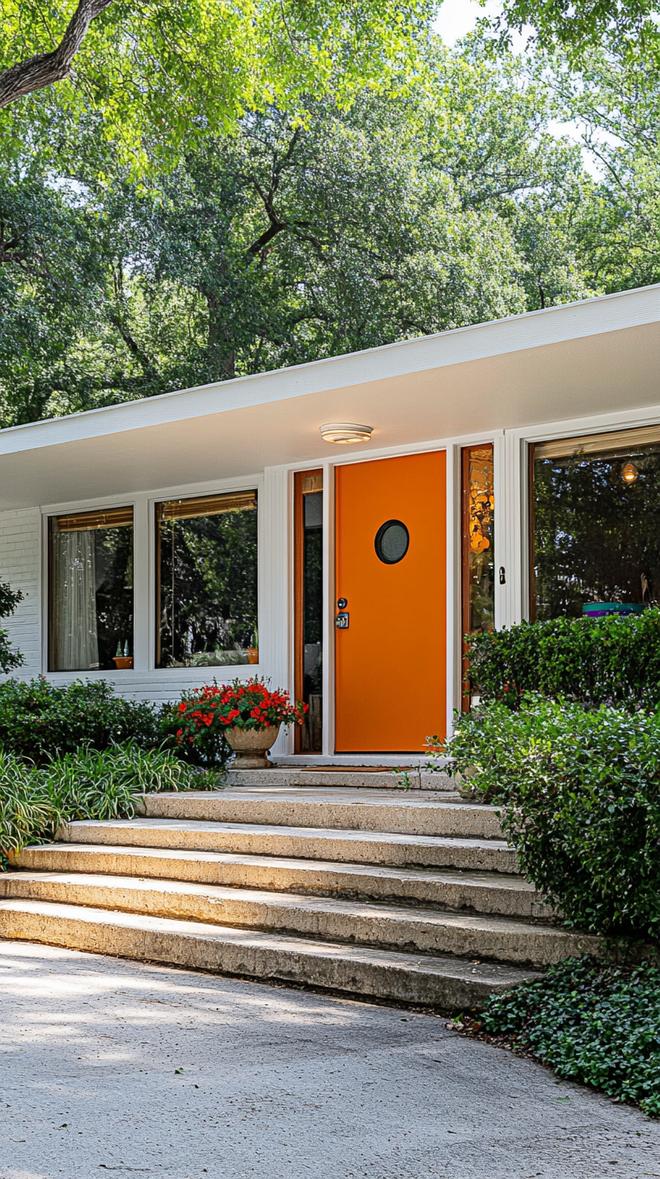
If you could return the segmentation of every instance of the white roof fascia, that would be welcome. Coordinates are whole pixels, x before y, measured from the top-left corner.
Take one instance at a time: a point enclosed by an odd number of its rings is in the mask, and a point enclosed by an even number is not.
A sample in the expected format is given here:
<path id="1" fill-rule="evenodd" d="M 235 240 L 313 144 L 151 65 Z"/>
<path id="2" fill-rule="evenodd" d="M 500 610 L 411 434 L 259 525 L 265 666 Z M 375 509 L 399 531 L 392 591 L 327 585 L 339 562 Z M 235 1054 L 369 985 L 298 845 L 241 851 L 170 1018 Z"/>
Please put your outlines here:
<path id="1" fill-rule="evenodd" d="M 660 284 L 649 286 L 461 328 L 282 369 L 176 391 L 80 413 L 0 430 L 0 454 L 8 454 L 242 409 L 474 361 L 652 323 L 660 319 Z"/>

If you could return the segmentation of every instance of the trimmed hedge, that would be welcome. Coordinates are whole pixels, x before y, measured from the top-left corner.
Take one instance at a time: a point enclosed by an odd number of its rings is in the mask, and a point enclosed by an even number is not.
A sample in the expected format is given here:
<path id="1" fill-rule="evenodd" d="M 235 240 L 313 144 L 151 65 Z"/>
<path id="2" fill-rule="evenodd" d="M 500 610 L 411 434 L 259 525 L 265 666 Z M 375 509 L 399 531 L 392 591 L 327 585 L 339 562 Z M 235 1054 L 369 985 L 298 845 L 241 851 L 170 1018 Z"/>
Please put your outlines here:
<path id="1" fill-rule="evenodd" d="M 638 615 L 610 616 L 595 620 L 561 618 L 544 622 L 524 623 L 499 631 L 475 633 L 467 637 L 469 652 L 471 685 L 484 702 L 501 700 L 517 708 L 525 692 L 536 691 L 548 697 L 572 699 L 596 706 L 605 703 L 630 707 L 656 708 L 660 702 L 660 608 L 652 607 Z"/>
<path id="2" fill-rule="evenodd" d="M 588 959 L 569 959 L 551 968 L 542 979 L 523 984 L 504 994 L 490 997 L 480 1014 L 477 1029 L 504 1040 L 507 1045 L 530 1053 L 562 1077 L 594 1087 L 618 1101 L 634 1102 L 649 1116 L 660 1117 L 660 967 L 650 961 L 634 967 L 608 965 Z"/>
<path id="3" fill-rule="evenodd" d="M 172 791 L 213 787 L 216 781 L 192 768 L 165 750 L 143 750 L 132 743 L 100 751 L 87 749 L 55 759 L 42 766 L 36 766 L 0 749 L 0 862 L 32 842 L 52 839 L 60 825 L 68 820 L 131 818 L 136 814 L 136 798 L 143 792 Z"/>
<path id="4" fill-rule="evenodd" d="M 86 746 L 101 750 L 128 740 L 144 748 L 156 747 L 162 742 L 163 734 L 159 711 L 150 703 L 132 701 L 115 695 L 111 686 L 104 681 L 78 681 L 58 688 L 41 677 L 30 681 L 8 680 L 0 684 L 0 749 L 40 763 Z"/>
<path id="5" fill-rule="evenodd" d="M 563 912 L 568 922 L 594 932 L 660 938 L 660 713 L 631 712 L 604 706 L 590 710 L 576 703 L 524 696 L 517 712 L 500 702 L 485 705 L 459 718 L 447 750 L 453 761 L 448 772 L 461 775 L 480 800 L 502 803 L 502 826 L 518 853 L 522 871 Z"/>

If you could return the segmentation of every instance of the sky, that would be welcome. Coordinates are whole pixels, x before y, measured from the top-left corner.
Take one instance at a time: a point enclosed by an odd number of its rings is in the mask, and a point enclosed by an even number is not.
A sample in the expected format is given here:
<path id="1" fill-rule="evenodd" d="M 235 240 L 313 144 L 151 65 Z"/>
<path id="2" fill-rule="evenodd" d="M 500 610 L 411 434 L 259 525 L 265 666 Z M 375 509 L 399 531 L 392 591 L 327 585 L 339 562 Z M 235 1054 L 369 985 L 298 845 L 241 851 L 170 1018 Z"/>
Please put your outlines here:
<path id="1" fill-rule="evenodd" d="M 496 14 L 502 6 L 495 0 L 490 0 L 484 7 L 475 0 L 443 0 L 438 14 L 434 23 L 436 29 L 447 44 L 452 45 L 461 37 L 472 30 L 479 16 Z"/>

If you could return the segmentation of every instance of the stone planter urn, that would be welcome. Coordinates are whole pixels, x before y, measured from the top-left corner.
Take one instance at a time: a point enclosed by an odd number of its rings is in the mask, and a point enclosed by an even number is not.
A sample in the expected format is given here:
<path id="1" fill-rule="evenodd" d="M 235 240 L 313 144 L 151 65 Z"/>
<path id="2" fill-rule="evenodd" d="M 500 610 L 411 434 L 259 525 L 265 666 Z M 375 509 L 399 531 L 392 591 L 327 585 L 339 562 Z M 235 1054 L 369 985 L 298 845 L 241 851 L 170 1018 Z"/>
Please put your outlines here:
<path id="1" fill-rule="evenodd" d="M 225 731 L 226 738 L 235 755 L 235 759 L 232 766 L 233 769 L 263 769 L 271 766 L 268 752 L 277 739 L 281 726 L 277 725 L 261 729 L 246 729 L 238 727 L 228 727 Z"/>

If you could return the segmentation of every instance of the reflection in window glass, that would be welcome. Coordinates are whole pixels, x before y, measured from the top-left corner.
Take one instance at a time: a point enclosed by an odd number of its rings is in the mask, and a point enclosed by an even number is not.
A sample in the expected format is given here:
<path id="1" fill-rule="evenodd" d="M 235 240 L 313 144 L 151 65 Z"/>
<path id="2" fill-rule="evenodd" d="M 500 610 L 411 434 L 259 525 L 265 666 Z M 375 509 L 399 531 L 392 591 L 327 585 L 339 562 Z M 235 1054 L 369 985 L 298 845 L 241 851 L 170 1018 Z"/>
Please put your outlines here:
<path id="1" fill-rule="evenodd" d="M 322 747 L 323 569 L 323 504 L 322 471 L 296 473 L 295 481 L 296 501 L 296 630 L 297 634 L 296 667 L 296 695 L 309 706 L 303 724 L 295 733 L 296 752 L 320 752 Z"/>
<path id="2" fill-rule="evenodd" d="M 494 464 L 492 443 L 462 448 L 462 611 L 463 635 L 474 631 L 492 629 L 494 625 Z M 463 681 L 466 688 L 462 706 L 468 707 L 470 698 L 469 677 L 465 648 L 463 654 Z"/>
<path id="3" fill-rule="evenodd" d="M 184 500 L 167 501 L 156 506 L 158 626 L 156 661 L 158 667 L 198 667 L 253 663 L 258 661 L 257 606 L 257 492 L 249 491 Z"/>
<path id="4" fill-rule="evenodd" d="M 546 619 L 562 616 L 576 617 L 593 608 L 592 603 L 635 603 L 639 609 L 657 597 L 660 584 L 660 440 L 636 430 L 610 437 L 543 444 L 534 448 L 532 459 L 532 548 L 531 605 L 533 618 Z"/>
<path id="5" fill-rule="evenodd" d="M 49 667 L 51 671 L 123 670 L 133 667 L 133 507 L 124 507 L 103 511 L 74 514 L 50 518 L 49 524 Z"/>

